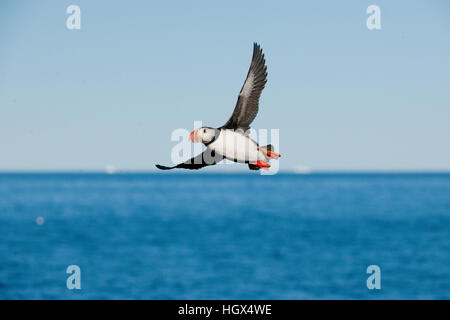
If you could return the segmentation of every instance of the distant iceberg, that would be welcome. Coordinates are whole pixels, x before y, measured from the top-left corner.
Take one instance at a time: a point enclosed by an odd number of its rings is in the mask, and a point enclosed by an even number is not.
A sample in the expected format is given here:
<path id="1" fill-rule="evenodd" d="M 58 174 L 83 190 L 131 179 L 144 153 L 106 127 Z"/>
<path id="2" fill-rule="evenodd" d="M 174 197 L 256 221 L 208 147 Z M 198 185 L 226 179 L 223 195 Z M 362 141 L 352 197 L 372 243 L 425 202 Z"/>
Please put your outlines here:
<path id="1" fill-rule="evenodd" d="M 310 174 L 312 171 L 313 170 L 309 167 L 304 165 L 298 165 L 294 167 L 293 171 L 297 174 Z"/>
<path id="2" fill-rule="evenodd" d="M 113 174 L 117 172 L 117 170 L 115 166 L 113 165 L 107 165 L 105 168 L 105 172 L 108 174 Z"/>

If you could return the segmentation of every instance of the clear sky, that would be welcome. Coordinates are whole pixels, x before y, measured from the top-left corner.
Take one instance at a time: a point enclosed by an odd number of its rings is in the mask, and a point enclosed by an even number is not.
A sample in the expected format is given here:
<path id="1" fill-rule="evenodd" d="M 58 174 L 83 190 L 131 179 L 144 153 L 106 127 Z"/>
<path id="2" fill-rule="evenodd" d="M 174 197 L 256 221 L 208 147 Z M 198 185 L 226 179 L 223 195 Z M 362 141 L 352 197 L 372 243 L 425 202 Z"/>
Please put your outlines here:
<path id="1" fill-rule="evenodd" d="M 171 141 L 171 132 L 178 127 L 192 130 L 194 120 L 202 120 L 205 125 L 217 127 L 223 124 L 231 114 L 250 62 L 253 41 L 260 43 L 264 50 L 268 67 L 268 82 L 261 98 L 259 114 L 253 124 L 253 128 L 280 128 L 280 169 L 288 170 L 301 165 L 317 170 L 450 170 L 450 1 L 260 1 L 99 1 L 76 0 L 33 1 L 1 0 L 0 8 L 0 170 L 103 170 L 109 163 L 123 170 L 154 170 L 154 163 L 170 164 L 171 151 L 176 142 Z M 81 7 L 81 30 L 68 30 L 66 9 L 71 3 Z M 373 3 L 381 8 L 381 30 L 368 30 L 366 9 Z"/>

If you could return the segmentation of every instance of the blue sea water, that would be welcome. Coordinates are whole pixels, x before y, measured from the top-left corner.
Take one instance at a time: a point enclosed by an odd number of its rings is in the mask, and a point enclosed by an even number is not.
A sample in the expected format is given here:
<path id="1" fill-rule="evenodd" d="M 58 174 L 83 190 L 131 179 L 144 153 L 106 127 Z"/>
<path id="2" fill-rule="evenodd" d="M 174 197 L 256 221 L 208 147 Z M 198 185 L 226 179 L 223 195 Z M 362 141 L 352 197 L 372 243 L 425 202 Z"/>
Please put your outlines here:
<path id="1" fill-rule="evenodd" d="M 0 299 L 383 299 L 450 299 L 450 174 L 329 174 L 260 176 L 256 174 L 0 174 Z M 66 286 L 68 265 L 78 265 L 81 270 L 81 290 L 69 290 Z M 369 290 L 366 285 L 368 265 L 378 265 L 381 270 L 381 290 Z M 38 217 L 43 217 L 42 225 L 35 222 Z"/>

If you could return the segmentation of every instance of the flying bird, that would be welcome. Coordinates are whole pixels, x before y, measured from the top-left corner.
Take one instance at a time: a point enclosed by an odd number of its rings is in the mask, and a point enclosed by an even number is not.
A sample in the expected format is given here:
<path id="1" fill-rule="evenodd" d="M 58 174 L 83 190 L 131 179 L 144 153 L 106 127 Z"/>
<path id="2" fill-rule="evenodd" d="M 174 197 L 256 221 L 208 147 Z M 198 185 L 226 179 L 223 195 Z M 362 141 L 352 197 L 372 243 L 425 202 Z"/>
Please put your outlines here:
<path id="1" fill-rule="evenodd" d="M 267 81 L 267 67 L 265 64 L 265 58 L 261 48 L 257 43 L 254 43 L 252 60 L 250 66 L 246 79 L 240 91 L 235 108 L 230 118 L 223 126 L 218 128 L 206 127 L 202 127 L 191 132 L 190 137 L 191 142 L 196 143 L 203 143 L 206 147 L 205 151 L 195 157 L 177 165 L 170 167 L 164 166 L 157 164 L 156 167 L 162 170 L 168 170 L 176 168 L 193 169 L 199 169 L 207 166 L 214 165 L 226 158 L 235 162 L 248 164 L 250 170 L 268 169 L 270 166 L 269 159 L 278 159 L 280 155 L 274 152 L 273 145 L 260 146 L 248 136 L 250 125 L 257 115 L 259 107 L 259 99 Z"/>

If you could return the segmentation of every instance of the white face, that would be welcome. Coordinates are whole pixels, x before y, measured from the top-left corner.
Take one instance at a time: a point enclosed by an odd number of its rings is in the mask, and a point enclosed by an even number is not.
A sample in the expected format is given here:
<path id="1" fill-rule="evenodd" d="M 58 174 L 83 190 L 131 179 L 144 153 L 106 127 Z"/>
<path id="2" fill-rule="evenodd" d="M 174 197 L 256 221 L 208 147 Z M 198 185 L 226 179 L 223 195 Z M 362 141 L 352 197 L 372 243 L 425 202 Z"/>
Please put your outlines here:
<path id="1" fill-rule="evenodd" d="M 211 128 L 203 127 L 193 131 L 191 134 L 191 141 L 194 142 L 198 142 L 207 143 L 213 140 L 215 135 L 215 130 Z"/>

